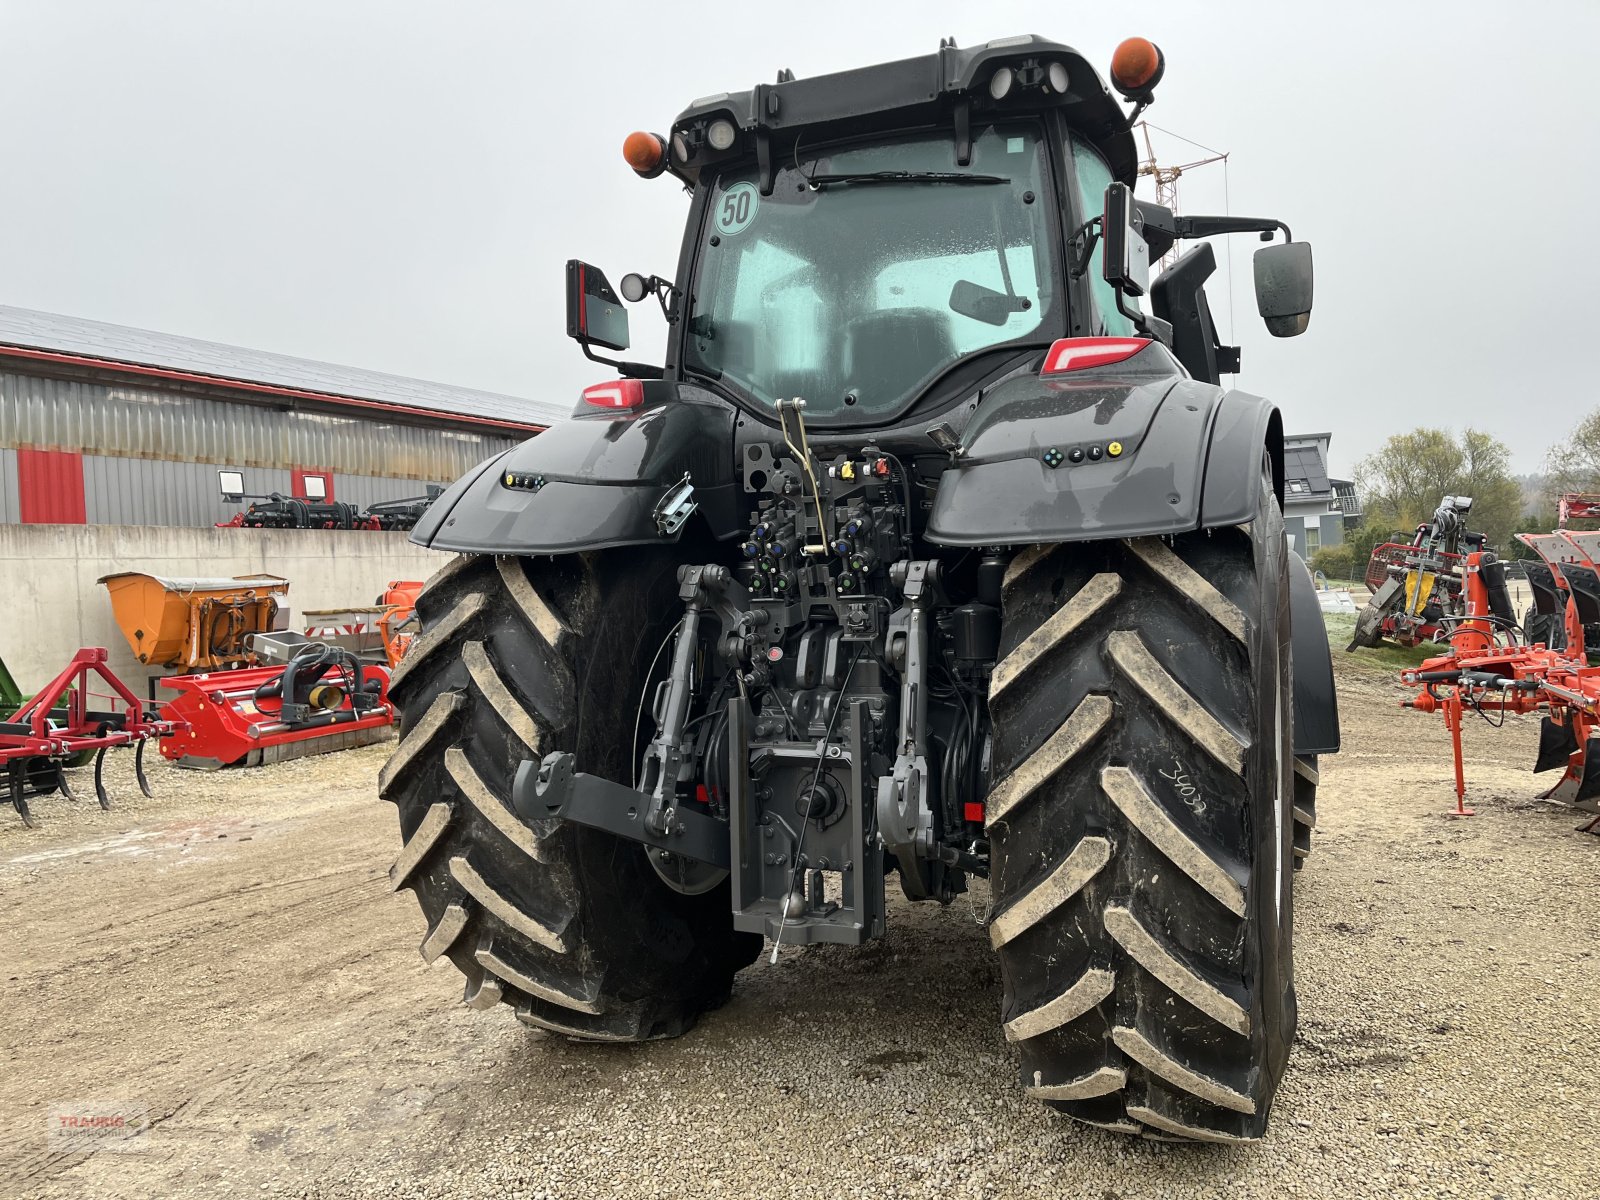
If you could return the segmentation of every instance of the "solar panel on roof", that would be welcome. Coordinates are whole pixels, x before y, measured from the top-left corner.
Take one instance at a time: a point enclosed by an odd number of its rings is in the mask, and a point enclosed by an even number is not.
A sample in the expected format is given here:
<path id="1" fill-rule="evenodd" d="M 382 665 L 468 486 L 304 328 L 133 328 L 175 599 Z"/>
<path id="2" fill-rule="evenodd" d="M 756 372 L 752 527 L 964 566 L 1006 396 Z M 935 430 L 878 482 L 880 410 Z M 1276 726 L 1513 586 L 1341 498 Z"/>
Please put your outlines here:
<path id="1" fill-rule="evenodd" d="M 1292 446 L 1285 449 L 1285 477 L 1289 480 L 1299 480 L 1305 483 L 1308 491 L 1315 493 L 1326 493 L 1333 490 L 1321 455 L 1315 446 Z"/>
<path id="2" fill-rule="evenodd" d="M 0 305 L 0 344 L 59 352 L 353 398 L 398 404 L 448 415 L 463 415 L 545 426 L 568 415 L 568 409 L 562 405 L 455 386 L 84 319 Z"/>

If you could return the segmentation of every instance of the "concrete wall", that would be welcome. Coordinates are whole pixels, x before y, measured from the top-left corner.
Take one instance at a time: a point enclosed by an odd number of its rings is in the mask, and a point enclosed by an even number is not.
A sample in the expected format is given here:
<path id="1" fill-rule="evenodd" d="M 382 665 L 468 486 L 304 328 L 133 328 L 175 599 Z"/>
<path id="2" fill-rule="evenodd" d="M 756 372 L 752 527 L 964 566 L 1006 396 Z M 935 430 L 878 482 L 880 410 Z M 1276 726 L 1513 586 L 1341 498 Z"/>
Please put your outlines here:
<path id="1" fill-rule="evenodd" d="M 0 623 L 0 652 L 20 685 L 29 691 L 48 681 L 80 646 L 107 646 L 111 664 L 142 696 L 150 671 L 137 663 L 113 619 L 106 589 L 96 581 L 105 575 L 132 570 L 167 576 L 230 576 L 264 572 L 290 579 L 291 629 L 303 611 L 370 605 L 391 579 L 425 579 L 449 560 L 448 556 L 413 545 L 406 534 L 353 531 L 176 528 L 97 525 L 0 525 L 0 600 L 6 612 Z"/>

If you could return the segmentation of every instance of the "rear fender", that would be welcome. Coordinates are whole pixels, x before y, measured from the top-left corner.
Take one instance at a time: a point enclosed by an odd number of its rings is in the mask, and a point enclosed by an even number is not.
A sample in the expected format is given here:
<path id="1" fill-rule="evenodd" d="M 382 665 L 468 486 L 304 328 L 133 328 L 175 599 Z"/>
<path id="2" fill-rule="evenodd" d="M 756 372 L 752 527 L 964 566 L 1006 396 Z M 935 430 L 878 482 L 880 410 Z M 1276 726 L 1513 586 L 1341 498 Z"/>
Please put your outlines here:
<path id="1" fill-rule="evenodd" d="M 664 537 L 657 525 L 655 509 L 670 490 L 688 475 L 699 511 L 718 536 L 731 536 L 742 514 L 733 471 L 733 407 L 700 389 L 667 381 L 645 381 L 646 403 L 637 410 L 587 410 L 477 467 L 437 500 L 412 534 L 412 540 L 431 548 L 465 553 L 550 554 L 676 541 L 682 532 Z"/>
<path id="2" fill-rule="evenodd" d="M 1297 553 L 1290 551 L 1290 596 L 1294 674 L 1293 687 L 1294 728 L 1293 747 L 1296 755 L 1322 755 L 1336 753 L 1340 747 L 1338 711 L 1331 656 L 1321 605 L 1309 569 Z"/>
<path id="3" fill-rule="evenodd" d="M 962 460 L 942 475 L 925 534 L 934 543 L 956 546 L 1064 542 L 1169 534 L 1246 522 L 1257 516 L 1263 451 L 1271 457 L 1275 488 L 1282 494 L 1281 425 L 1276 408 L 1263 399 L 1190 379 L 1163 345 L 1153 343 L 1131 359 L 1106 367 L 1049 379 L 1027 374 L 1005 380 L 987 394 L 965 430 Z"/>

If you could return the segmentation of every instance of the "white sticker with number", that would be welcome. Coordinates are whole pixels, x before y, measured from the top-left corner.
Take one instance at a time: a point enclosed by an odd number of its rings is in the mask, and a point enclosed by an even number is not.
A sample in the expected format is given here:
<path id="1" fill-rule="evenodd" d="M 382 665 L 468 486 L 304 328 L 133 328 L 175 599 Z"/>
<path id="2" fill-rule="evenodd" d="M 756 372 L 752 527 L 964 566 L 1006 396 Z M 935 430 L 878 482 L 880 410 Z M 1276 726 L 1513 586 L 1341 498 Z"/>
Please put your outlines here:
<path id="1" fill-rule="evenodd" d="M 755 218 L 759 205 L 759 195 L 754 183 L 742 182 L 729 187 L 717 201 L 714 221 L 717 231 L 723 235 L 732 236 L 744 231 Z"/>

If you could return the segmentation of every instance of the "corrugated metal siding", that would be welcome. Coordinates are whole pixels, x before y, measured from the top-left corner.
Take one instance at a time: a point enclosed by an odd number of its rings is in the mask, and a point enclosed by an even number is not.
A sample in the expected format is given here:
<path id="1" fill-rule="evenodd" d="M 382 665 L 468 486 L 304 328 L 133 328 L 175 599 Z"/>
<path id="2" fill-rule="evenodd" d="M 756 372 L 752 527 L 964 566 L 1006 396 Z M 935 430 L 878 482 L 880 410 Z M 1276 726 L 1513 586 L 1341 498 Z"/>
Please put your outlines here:
<path id="1" fill-rule="evenodd" d="M 424 481 L 453 480 L 484 459 L 515 444 L 515 439 L 462 430 L 436 429 L 374 420 L 234 403 L 150 389 L 64 380 L 0 371 L 0 446 L 81 451 L 86 454 L 244 467 L 284 468 L 312 466 L 350 474 Z"/>
<path id="2" fill-rule="evenodd" d="M 0 447 L 0 524 L 20 523 L 20 500 L 18 486 L 17 455 L 15 449 L 8 447 Z"/>
<path id="3" fill-rule="evenodd" d="M 230 520 L 242 506 L 224 503 L 221 499 L 217 464 L 85 455 L 83 460 L 86 520 L 89 524 L 200 527 Z M 290 472 L 284 469 L 252 468 L 243 470 L 247 491 L 265 494 L 276 490 L 288 495 Z"/>
<path id="4" fill-rule="evenodd" d="M 20 521 L 25 524 L 85 524 L 85 499 L 82 456 L 74 452 L 59 450 L 21 449 L 18 453 L 17 467 Z"/>

